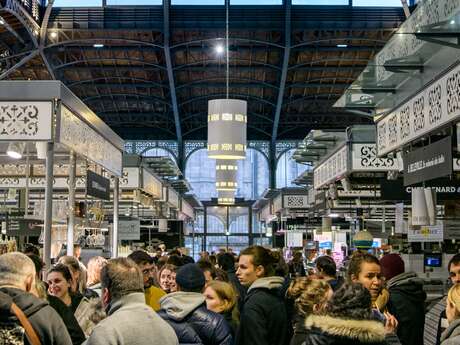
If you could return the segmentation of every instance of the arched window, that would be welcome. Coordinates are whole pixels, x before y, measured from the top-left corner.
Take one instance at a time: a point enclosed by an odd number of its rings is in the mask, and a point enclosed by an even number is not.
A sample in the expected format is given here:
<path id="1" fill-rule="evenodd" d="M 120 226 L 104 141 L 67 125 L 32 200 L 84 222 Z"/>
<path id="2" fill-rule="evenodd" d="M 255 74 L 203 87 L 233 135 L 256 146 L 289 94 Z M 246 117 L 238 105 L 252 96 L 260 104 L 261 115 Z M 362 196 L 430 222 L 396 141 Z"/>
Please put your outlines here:
<path id="1" fill-rule="evenodd" d="M 268 186 L 269 182 L 269 170 L 267 160 L 263 154 L 256 150 L 252 149 L 247 149 L 246 156 L 246 160 L 238 160 L 238 169 L 237 178 L 238 188 L 235 196 L 250 200 L 254 200 L 258 198 Z M 208 158 L 206 149 L 200 149 L 191 154 L 187 161 L 185 172 L 185 176 L 193 188 L 193 192 L 201 200 L 208 200 L 217 197 L 217 191 L 215 187 L 216 178 L 215 169 L 215 160 Z"/>
<path id="2" fill-rule="evenodd" d="M 167 157 L 171 158 L 175 163 L 176 161 L 176 160 L 173 154 L 167 150 L 162 148 L 151 148 L 142 153 L 142 156 L 145 157 Z"/>
<path id="3" fill-rule="evenodd" d="M 292 159 L 292 155 L 293 155 L 296 149 L 291 149 L 282 154 L 277 163 L 276 176 L 276 188 L 293 187 L 292 181 L 305 171 L 311 169 L 311 166 L 297 163 Z"/>

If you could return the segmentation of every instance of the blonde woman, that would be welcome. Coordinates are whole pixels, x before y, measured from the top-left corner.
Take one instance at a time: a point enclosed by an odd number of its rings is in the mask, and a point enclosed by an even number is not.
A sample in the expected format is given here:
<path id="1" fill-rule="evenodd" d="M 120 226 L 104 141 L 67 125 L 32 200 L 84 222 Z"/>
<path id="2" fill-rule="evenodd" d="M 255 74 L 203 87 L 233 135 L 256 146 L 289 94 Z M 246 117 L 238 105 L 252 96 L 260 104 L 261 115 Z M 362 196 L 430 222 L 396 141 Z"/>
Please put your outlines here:
<path id="1" fill-rule="evenodd" d="M 94 291 L 101 297 L 101 292 L 102 294 L 101 287 L 100 274 L 103 267 L 107 264 L 107 260 L 100 256 L 95 256 L 90 259 L 88 263 L 87 270 L 87 277 L 88 275 L 87 284 L 88 288 Z"/>
<path id="2" fill-rule="evenodd" d="M 333 296 L 333 290 L 325 280 L 313 279 L 306 277 L 299 277 L 292 282 L 287 292 L 287 296 L 288 300 L 294 301 L 295 311 L 293 320 L 294 334 L 292 339 L 290 345 L 299 345 L 305 342 L 306 330 L 304 325 L 306 317 L 313 314 L 320 314 L 323 310 L 327 302 Z"/>
<path id="3" fill-rule="evenodd" d="M 460 284 L 456 284 L 449 290 L 447 298 L 446 313 L 447 318 L 449 323 L 449 327 L 444 331 L 441 337 L 441 345 L 456 345 L 460 344 Z"/>
<path id="4" fill-rule="evenodd" d="M 232 330 L 232 334 L 235 334 L 239 323 L 239 315 L 237 307 L 236 308 L 237 297 L 236 293 L 232 285 L 226 282 L 215 280 L 208 282 L 203 293 L 206 300 L 207 309 L 223 315 Z"/>

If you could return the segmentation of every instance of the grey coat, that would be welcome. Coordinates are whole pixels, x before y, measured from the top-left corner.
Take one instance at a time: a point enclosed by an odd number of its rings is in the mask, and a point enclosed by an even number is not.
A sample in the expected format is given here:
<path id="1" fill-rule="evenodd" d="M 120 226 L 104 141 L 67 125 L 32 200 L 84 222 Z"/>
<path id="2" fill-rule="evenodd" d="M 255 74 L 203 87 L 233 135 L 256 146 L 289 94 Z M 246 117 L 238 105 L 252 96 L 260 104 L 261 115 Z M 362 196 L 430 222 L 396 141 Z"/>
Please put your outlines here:
<path id="1" fill-rule="evenodd" d="M 457 319 L 449 325 L 449 327 L 442 333 L 441 340 L 441 345 L 456 345 L 460 344 L 460 319 Z"/>
<path id="2" fill-rule="evenodd" d="M 108 313 L 108 317 L 102 321 L 94 328 L 93 332 L 85 344 L 88 345 L 178 345 L 178 340 L 173 329 L 152 310 L 145 302 L 145 297 L 143 293 L 131 293 L 112 303 L 109 308 Z"/>

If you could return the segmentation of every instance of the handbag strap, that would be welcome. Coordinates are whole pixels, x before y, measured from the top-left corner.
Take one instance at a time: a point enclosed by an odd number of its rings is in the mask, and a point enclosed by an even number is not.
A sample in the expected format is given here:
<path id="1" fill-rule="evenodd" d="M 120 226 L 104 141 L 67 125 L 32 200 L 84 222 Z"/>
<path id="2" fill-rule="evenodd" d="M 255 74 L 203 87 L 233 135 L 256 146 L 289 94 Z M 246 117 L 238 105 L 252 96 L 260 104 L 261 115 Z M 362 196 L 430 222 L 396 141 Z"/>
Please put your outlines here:
<path id="1" fill-rule="evenodd" d="M 12 303 L 11 306 L 11 312 L 15 314 L 16 318 L 17 317 L 24 329 L 27 337 L 32 345 L 41 345 L 41 343 L 36 333 L 27 317 L 21 309 L 14 303 Z"/>

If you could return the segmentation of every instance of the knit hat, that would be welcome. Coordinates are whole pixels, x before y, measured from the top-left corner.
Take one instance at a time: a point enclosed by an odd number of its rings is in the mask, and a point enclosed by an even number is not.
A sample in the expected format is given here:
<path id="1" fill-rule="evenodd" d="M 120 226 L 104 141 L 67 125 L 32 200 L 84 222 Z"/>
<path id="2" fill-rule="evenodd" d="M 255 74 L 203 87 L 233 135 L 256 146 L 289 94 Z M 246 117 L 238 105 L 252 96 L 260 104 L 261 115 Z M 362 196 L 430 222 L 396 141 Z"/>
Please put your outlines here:
<path id="1" fill-rule="evenodd" d="M 396 276 L 405 272 L 405 267 L 404 262 L 400 256 L 401 255 L 397 254 L 393 253 L 394 254 L 388 254 L 383 256 L 380 260 L 380 261 L 382 272 L 384 276 L 387 280 L 389 280 Z"/>
<path id="2" fill-rule="evenodd" d="M 179 287 L 184 290 L 191 291 L 201 289 L 203 289 L 205 285 L 205 277 L 202 271 L 198 265 L 190 263 L 183 266 L 178 269 L 176 273 L 176 282 Z"/>

